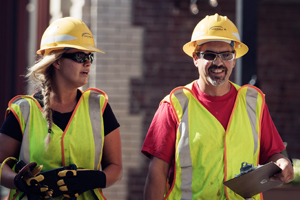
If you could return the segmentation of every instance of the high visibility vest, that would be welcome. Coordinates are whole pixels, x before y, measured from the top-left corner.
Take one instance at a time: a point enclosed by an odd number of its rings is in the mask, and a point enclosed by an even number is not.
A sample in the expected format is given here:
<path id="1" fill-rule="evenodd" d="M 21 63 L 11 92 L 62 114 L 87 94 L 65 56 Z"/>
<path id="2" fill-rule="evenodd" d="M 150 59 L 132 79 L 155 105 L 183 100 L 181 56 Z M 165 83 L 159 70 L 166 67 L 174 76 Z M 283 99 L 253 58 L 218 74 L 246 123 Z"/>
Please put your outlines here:
<path id="1" fill-rule="evenodd" d="M 257 166 L 259 162 L 261 123 L 262 114 L 265 103 L 264 95 L 258 88 L 248 85 L 241 87 L 234 84 L 238 92 L 232 113 L 231 114 L 227 129 L 226 131 L 219 121 L 199 102 L 191 89 L 193 83 L 186 86 L 174 89 L 164 100 L 170 102 L 177 124 L 174 177 L 173 183 L 167 192 L 164 199 L 177 200 L 204 200 L 208 199 L 213 200 L 242 200 L 243 198 L 225 186 L 223 182 L 233 178 L 240 173 L 241 162 L 246 162 Z M 252 197 L 253 200 L 262 199 L 262 193 Z"/>
<path id="2" fill-rule="evenodd" d="M 43 165 L 42 171 L 46 171 L 64 166 L 68 166 L 74 164 L 79 168 L 83 168 L 95 170 L 100 170 L 104 141 L 104 136 L 103 115 L 108 99 L 106 94 L 101 90 L 90 88 L 84 92 L 78 102 L 64 131 L 61 130 L 57 125 L 53 123 L 51 133 L 51 140 L 47 152 L 45 149 L 44 140 L 48 132 L 47 122 L 43 115 L 43 111 L 39 103 L 32 96 L 17 96 L 10 101 L 8 110 L 14 113 L 20 125 L 23 136 L 19 159 L 26 163 L 35 162 L 39 165 Z M 103 194 L 101 188 L 85 192 L 78 197 L 77 200 L 100 199 L 106 199 Z M 23 192 L 16 190 L 11 190 L 9 199 L 19 199 Z M 62 195 L 54 199 L 65 199 Z"/>

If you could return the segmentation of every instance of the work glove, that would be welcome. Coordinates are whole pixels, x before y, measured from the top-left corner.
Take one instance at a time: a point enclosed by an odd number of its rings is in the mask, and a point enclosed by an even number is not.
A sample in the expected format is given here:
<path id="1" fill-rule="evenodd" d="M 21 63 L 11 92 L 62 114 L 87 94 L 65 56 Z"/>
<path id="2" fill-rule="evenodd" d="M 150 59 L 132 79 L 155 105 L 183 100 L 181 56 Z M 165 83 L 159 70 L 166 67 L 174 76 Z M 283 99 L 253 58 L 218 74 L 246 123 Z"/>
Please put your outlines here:
<path id="1" fill-rule="evenodd" d="M 20 171 L 15 177 L 14 180 L 15 185 L 17 189 L 23 192 L 29 196 L 32 196 L 44 198 L 49 198 L 52 194 L 53 193 L 47 186 L 40 183 L 44 180 L 44 176 L 39 174 L 41 171 L 43 167 L 42 165 L 39 166 L 32 169 L 28 169 L 29 173 L 21 170 Z M 33 165 L 36 166 L 36 163 Z"/>
<path id="2" fill-rule="evenodd" d="M 77 169 L 76 165 L 72 164 L 71 165 L 58 168 L 57 168 L 42 172 L 40 174 L 44 176 L 44 181 L 43 179 L 42 184 L 46 185 L 53 190 L 52 198 L 53 197 L 55 197 L 63 195 L 63 192 L 59 190 L 59 185 L 58 187 L 57 182 L 62 178 L 58 176 L 58 174 L 59 172 L 65 170 L 73 170 Z"/>
<path id="3" fill-rule="evenodd" d="M 104 172 L 95 170 L 82 169 L 78 169 L 76 170 L 65 170 L 58 172 L 58 176 L 62 178 L 57 183 L 64 196 L 69 198 L 76 197 L 85 192 L 96 188 L 105 188 L 106 184 L 106 176 Z"/>

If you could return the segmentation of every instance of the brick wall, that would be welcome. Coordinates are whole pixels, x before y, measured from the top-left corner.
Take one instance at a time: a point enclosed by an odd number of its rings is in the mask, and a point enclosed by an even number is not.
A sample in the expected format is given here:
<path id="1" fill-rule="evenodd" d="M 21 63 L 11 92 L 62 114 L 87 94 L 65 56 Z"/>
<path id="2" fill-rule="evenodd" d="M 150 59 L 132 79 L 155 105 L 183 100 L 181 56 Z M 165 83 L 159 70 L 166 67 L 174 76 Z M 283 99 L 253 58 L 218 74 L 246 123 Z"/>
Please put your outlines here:
<path id="1" fill-rule="evenodd" d="M 258 72 L 258 77 L 260 82 L 261 88 L 266 95 L 266 101 L 275 124 L 283 140 L 288 143 L 287 150 L 290 157 L 295 158 L 300 158 L 300 103 L 300 91 L 299 93 L 300 83 L 299 79 L 300 71 L 299 64 L 300 56 L 297 56 L 297 52 L 300 52 L 300 40 L 299 36 L 300 32 L 300 15 L 299 11 L 300 7 L 300 2 L 292 1 L 280 1 L 276 2 L 266 1 L 259 4 L 258 41 L 258 48 L 257 52 L 258 56 L 258 64 L 257 68 Z"/>
<path id="2" fill-rule="evenodd" d="M 132 190 L 139 191 L 143 191 L 143 181 L 131 176 L 131 172 L 137 172 L 141 171 L 141 166 L 144 162 L 145 158 L 140 154 L 140 150 L 142 138 L 143 113 L 131 113 L 130 109 L 131 89 L 130 84 L 132 79 L 140 77 L 142 72 L 143 36 L 143 27 L 133 26 L 131 22 L 131 14 L 132 2 L 128 0 L 100 0 L 96 1 L 91 1 L 92 11 L 91 21 L 91 26 L 92 32 L 96 34 L 97 47 L 106 53 L 105 54 L 97 53 L 95 62 L 97 66 L 93 69 L 93 76 L 90 77 L 89 86 L 96 87 L 106 92 L 109 98 L 109 102 L 120 125 L 120 130 L 122 146 L 123 176 L 122 180 L 117 184 L 112 187 L 105 189 L 104 193 L 107 199 L 129 199 L 128 195 Z"/>

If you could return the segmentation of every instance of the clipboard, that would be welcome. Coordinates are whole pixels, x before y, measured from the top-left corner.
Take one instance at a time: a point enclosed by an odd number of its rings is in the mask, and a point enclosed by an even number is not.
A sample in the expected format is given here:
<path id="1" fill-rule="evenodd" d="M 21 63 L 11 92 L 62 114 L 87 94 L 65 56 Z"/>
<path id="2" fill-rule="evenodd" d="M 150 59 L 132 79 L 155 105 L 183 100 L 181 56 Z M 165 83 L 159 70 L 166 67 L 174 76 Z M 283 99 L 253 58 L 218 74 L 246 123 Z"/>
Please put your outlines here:
<path id="1" fill-rule="evenodd" d="M 225 185 L 236 193 L 245 198 L 250 198 L 255 195 L 263 192 L 280 185 L 284 183 L 283 182 L 276 180 L 277 181 L 270 180 L 270 176 L 271 177 L 275 174 L 281 172 L 281 168 L 279 168 L 274 162 L 270 162 L 268 163 L 260 166 L 251 171 L 224 182 L 224 186 Z"/>

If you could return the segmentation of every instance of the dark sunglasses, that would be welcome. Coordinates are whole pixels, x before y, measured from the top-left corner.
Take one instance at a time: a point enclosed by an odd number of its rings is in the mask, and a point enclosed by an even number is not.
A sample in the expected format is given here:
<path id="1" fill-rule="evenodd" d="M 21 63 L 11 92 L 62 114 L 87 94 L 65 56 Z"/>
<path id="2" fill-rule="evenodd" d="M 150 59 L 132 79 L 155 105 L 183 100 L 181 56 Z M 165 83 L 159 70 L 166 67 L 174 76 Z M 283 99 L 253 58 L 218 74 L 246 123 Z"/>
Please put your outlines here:
<path id="1" fill-rule="evenodd" d="M 196 54 L 199 58 L 204 59 L 208 61 L 214 61 L 216 60 L 218 56 L 224 61 L 230 61 L 234 59 L 235 57 L 235 51 L 231 52 L 224 52 L 220 53 L 210 52 L 196 52 Z"/>
<path id="2" fill-rule="evenodd" d="M 81 63 L 83 63 L 87 61 L 87 60 L 92 63 L 94 58 L 94 55 L 92 53 L 86 54 L 83 52 L 77 52 L 75 53 L 66 53 L 62 54 L 62 58 L 67 58 L 71 59 L 76 62 Z"/>

